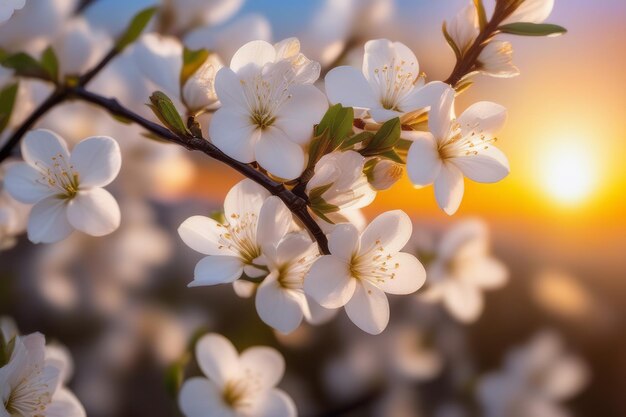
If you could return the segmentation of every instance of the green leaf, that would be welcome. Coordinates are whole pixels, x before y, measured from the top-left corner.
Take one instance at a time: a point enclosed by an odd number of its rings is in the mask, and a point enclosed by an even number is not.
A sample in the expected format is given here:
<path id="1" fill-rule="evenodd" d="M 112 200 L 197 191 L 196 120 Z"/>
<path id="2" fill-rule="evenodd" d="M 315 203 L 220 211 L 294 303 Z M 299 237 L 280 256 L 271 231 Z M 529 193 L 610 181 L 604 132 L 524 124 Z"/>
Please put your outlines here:
<path id="1" fill-rule="evenodd" d="M 18 84 L 14 83 L 3 88 L 0 92 L 0 132 L 1 134 L 8 124 L 13 110 L 17 95 L 18 89 Z"/>
<path id="2" fill-rule="evenodd" d="M 192 50 L 185 47 L 183 51 L 183 64 L 181 69 L 180 78 L 180 87 L 184 86 L 188 79 L 202 66 L 209 56 L 210 52 L 206 49 Z"/>
<path id="3" fill-rule="evenodd" d="M 347 139 L 341 144 L 340 149 L 343 150 L 349 149 L 360 143 L 365 142 L 369 142 L 374 137 L 374 133 L 367 131 L 363 131 Z"/>
<path id="4" fill-rule="evenodd" d="M 473 81 L 468 80 L 459 83 L 455 86 L 456 94 L 457 95 L 459 95 L 464 92 L 471 87 L 474 83 Z"/>
<path id="5" fill-rule="evenodd" d="M 2 66 L 14 70 L 16 75 L 18 76 L 41 79 L 49 81 L 54 81 L 47 69 L 33 57 L 25 53 L 20 52 L 12 55 L 7 56 L 1 61 Z"/>
<path id="6" fill-rule="evenodd" d="M 312 201 L 322 199 L 322 195 L 332 187 L 334 183 L 330 183 L 325 185 L 313 188 L 309 193 L 309 200 Z"/>
<path id="7" fill-rule="evenodd" d="M 405 162 L 394 150 L 390 150 L 379 154 L 380 157 L 386 158 L 398 163 L 403 164 L 405 164 Z"/>
<path id="8" fill-rule="evenodd" d="M 345 137 L 349 135 L 352 131 L 354 116 L 353 108 L 349 107 L 344 107 L 339 104 L 330 107 L 318 125 L 315 130 L 315 134 L 319 136 L 327 129 L 329 130 L 329 135 L 337 147 Z"/>
<path id="9" fill-rule="evenodd" d="M 399 142 L 401 131 L 401 124 L 399 118 L 394 118 L 384 123 L 365 147 L 365 148 L 360 151 L 363 156 L 374 156 L 393 149 L 393 147 Z"/>
<path id="10" fill-rule="evenodd" d="M 445 39 L 453 51 L 456 57 L 457 61 L 461 60 L 462 56 L 462 54 L 459 48 L 448 32 L 447 29 L 447 25 L 445 21 L 444 20 L 442 27 L 442 31 Z"/>
<path id="11" fill-rule="evenodd" d="M 477 11 L 480 29 L 483 30 L 486 26 L 488 21 L 487 18 L 486 12 L 482 0 L 473 0 Z"/>
<path id="12" fill-rule="evenodd" d="M 155 91 L 150 97 L 151 104 L 148 105 L 163 124 L 176 134 L 185 136 L 190 134 L 177 110 L 169 97 L 161 91 Z"/>
<path id="13" fill-rule="evenodd" d="M 54 82 L 57 82 L 59 78 L 59 65 L 55 50 L 50 46 L 44 50 L 41 57 L 41 66 L 46 70 L 50 77 Z"/>
<path id="14" fill-rule="evenodd" d="M 539 24 L 527 22 L 517 22 L 500 26 L 498 29 L 503 33 L 525 36 L 556 36 L 561 35 L 567 32 L 566 28 L 552 24 Z"/>
<path id="15" fill-rule="evenodd" d="M 137 40 L 158 9 L 157 7 L 151 7 L 141 11 L 137 14 L 134 17 L 122 35 L 117 41 L 115 47 L 117 51 L 121 51 Z"/>

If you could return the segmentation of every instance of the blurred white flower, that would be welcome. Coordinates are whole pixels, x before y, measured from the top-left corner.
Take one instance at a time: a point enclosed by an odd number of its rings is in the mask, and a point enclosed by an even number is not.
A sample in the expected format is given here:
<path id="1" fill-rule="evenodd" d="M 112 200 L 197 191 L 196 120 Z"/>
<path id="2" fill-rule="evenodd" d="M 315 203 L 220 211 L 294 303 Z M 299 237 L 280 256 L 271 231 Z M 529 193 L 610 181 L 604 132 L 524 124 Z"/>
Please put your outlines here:
<path id="1" fill-rule="evenodd" d="M 300 325 L 303 317 L 312 322 L 323 320 L 323 316 L 327 315 L 321 306 L 316 306 L 314 301 L 309 299 L 304 292 L 304 280 L 312 264 L 319 255 L 317 244 L 304 232 L 294 232 L 286 235 L 279 243 L 271 242 L 263 246 L 264 261 L 269 270 L 269 274 L 259 286 L 256 295 L 256 307 L 260 317 L 264 322 L 283 333 L 290 333 Z"/>
<path id="2" fill-rule="evenodd" d="M 481 52 L 478 58 L 478 67 L 482 73 L 496 77 L 505 78 L 513 77 L 519 75 L 519 69 L 512 63 L 513 53 L 513 49 L 511 43 L 507 41 L 495 40 L 491 40 Z"/>
<path id="3" fill-rule="evenodd" d="M 93 27 L 84 19 L 80 17 L 76 17 L 64 23 L 60 33 L 52 43 L 55 52 L 59 63 L 59 68 L 61 76 L 75 76 L 80 75 L 89 70 L 99 62 L 109 50 L 112 45 L 112 39 L 102 31 Z"/>
<path id="4" fill-rule="evenodd" d="M 270 23 L 263 15 L 255 14 L 250 14 L 241 17 L 227 24 L 217 27 L 214 25 L 208 25 L 191 31 L 184 39 L 184 44 L 190 48 L 195 49 L 203 48 L 208 50 L 215 51 L 218 55 L 226 60 L 231 58 L 241 46 L 251 41 L 260 40 L 271 42 L 272 38 L 272 31 Z"/>
<path id="5" fill-rule="evenodd" d="M 215 53 L 211 53 L 206 60 L 186 82 L 180 87 L 180 75 L 183 63 L 183 45 L 176 38 L 164 36 L 154 33 L 149 33 L 142 36 L 133 48 L 133 54 L 136 63 L 142 74 L 152 82 L 156 88 L 162 89 L 169 97 L 185 105 L 189 112 L 194 113 L 207 108 L 213 108 L 219 105 L 214 85 L 216 73 L 223 65 L 220 59 Z"/>
<path id="6" fill-rule="evenodd" d="M 436 259 L 428 266 L 428 282 L 429 286 L 422 295 L 424 300 L 442 302 L 446 308 L 456 319 L 467 323 L 477 320 L 483 309 L 483 290 L 500 288 L 507 282 L 508 272 L 506 268 L 501 262 L 490 255 L 489 246 L 488 232 L 485 224 L 477 220 L 468 220 L 459 223 L 452 228 L 444 235 L 439 244 Z"/>
<path id="7" fill-rule="evenodd" d="M 232 158 L 245 163 L 256 161 L 273 175 L 287 179 L 295 179 L 303 171 L 305 163 L 303 145 L 308 144 L 313 132 L 313 126 L 320 121 L 327 108 L 327 100 L 323 93 L 311 84 L 319 75 L 319 66 L 305 59 L 298 59 L 293 50 L 287 58 L 281 49 L 263 41 L 253 41 L 241 47 L 233 57 L 229 68 L 224 67 L 217 74 L 215 87 L 222 106 L 213 116 L 209 129 L 211 139 L 215 145 Z"/>
<path id="8" fill-rule="evenodd" d="M 109 137 L 89 137 L 75 146 L 71 155 L 63 138 L 48 130 L 41 129 L 28 132 L 22 141 L 21 150 L 25 162 L 17 163 L 8 168 L 5 179 L 5 187 L 12 197 L 24 203 L 35 204 L 30 214 L 28 225 L 28 237 L 34 243 L 51 243 L 64 239 L 76 229 L 94 236 L 102 236 L 113 232 L 120 225 L 120 210 L 115 198 L 107 191 L 102 188 L 114 180 L 121 168 L 121 155 L 119 146 L 115 140 Z"/>
<path id="9" fill-rule="evenodd" d="M 154 6 L 158 6 L 161 0 L 135 0 L 131 1 L 125 0 L 108 0 L 104 1 L 95 1 L 90 3 L 83 12 L 83 16 L 89 21 L 91 26 L 104 30 L 112 37 L 117 38 L 121 35 L 128 26 L 134 16 L 142 10 Z M 55 0 L 59 2 L 64 0 Z"/>
<path id="10" fill-rule="evenodd" d="M 8 249 L 14 246 L 16 242 L 16 237 L 25 231 L 30 211 L 30 206 L 19 202 L 10 196 L 6 190 L 4 184 L 4 177 L 6 169 L 15 162 L 10 161 L 0 165 L 0 250 Z"/>
<path id="11" fill-rule="evenodd" d="M 77 0 L 27 0 L 22 9 L 16 11 L 10 19 L 0 24 L 0 48 L 6 51 L 15 52 L 26 51 L 33 52 L 32 48 L 39 49 L 35 44 L 40 40 L 46 43 L 63 27 L 65 19 L 69 18 L 75 10 Z M 0 9 L 6 7 L 7 0 L 2 0 Z M 8 4 L 15 4 L 16 0 L 8 0 Z"/>
<path id="12" fill-rule="evenodd" d="M 473 0 L 470 0 L 468 4 L 449 22 L 447 22 L 446 27 L 448 33 L 463 55 L 467 51 L 478 35 L 480 30 L 479 27 L 478 14 Z"/>
<path id="13" fill-rule="evenodd" d="M 194 273 L 194 281 L 189 284 L 190 287 L 234 282 L 245 272 L 248 277 L 259 277 L 267 274 L 262 265 L 261 250 L 262 245 L 279 241 L 289 230 L 292 221 L 291 214 L 282 201 L 249 179 L 245 179 L 234 186 L 226 196 L 224 204 L 226 223 L 222 224 L 208 217 L 200 216 L 193 216 L 184 221 L 178 229 L 178 233 L 187 246 L 207 256 L 197 264 Z"/>
<path id="14" fill-rule="evenodd" d="M 357 152 L 349 150 L 344 152 L 333 152 L 325 155 L 316 163 L 313 176 L 306 186 L 306 193 L 311 199 L 311 208 L 315 211 L 324 214 L 335 212 L 346 209 L 355 209 L 364 207 L 370 204 L 376 196 L 376 192 L 370 185 L 364 172 L 365 158 Z M 316 195 L 321 191 L 324 191 L 320 195 Z"/>
<path id="15" fill-rule="evenodd" d="M 400 252 L 411 236 L 412 225 L 408 216 L 399 209 L 381 214 L 360 234 L 355 226 L 348 224 L 337 225 L 329 235 L 329 247 L 331 254 L 320 257 L 313 265 L 305 280 L 305 292 L 324 308 L 338 308 L 344 306 L 349 317 L 359 328 L 371 334 L 380 334 L 385 328 L 389 320 L 389 305 L 385 293 L 396 294 L 409 294 L 415 292 L 423 285 L 425 278 L 424 268 L 414 256 Z"/>
<path id="16" fill-rule="evenodd" d="M 7 362 L 0 362 L 0 415 L 9 417 L 28 416 L 49 416 L 82 417 L 86 416 L 84 409 L 78 400 L 64 385 L 71 372 L 71 363 L 66 353 L 56 348 L 46 348 L 44 336 L 39 333 L 24 336 L 15 335 L 10 344 L 8 340 L 0 340 L 2 347 L 1 351 L 10 353 L 7 358 L 1 358 Z"/>
<path id="17" fill-rule="evenodd" d="M 23 8 L 25 4 L 26 0 L 4 0 L 0 5 L 0 24 L 8 20 L 12 17 L 14 12 Z"/>
<path id="18" fill-rule="evenodd" d="M 541 23 L 548 18 L 554 6 L 554 0 L 524 0 L 510 16 L 504 20 L 502 24 L 520 22 Z"/>
<path id="19" fill-rule="evenodd" d="M 430 132 L 411 132 L 412 143 L 407 156 L 407 172 L 414 185 L 421 187 L 433 184 L 438 205 L 449 215 L 454 214 L 460 205 L 464 191 L 464 176 L 474 181 L 482 183 L 492 183 L 502 180 L 509 172 L 509 165 L 506 156 L 492 144 L 498 139 L 494 136 L 503 126 L 506 119 L 506 109 L 498 104 L 487 102 L 478 102 L 469 107 L 457 119 L 454 114 L 454 89 L 448 88 L 437 105 L 432 106 L 428 123 Z"/>
<path id="20" fill-rule="evenodd" d="M 407 113 L 423 109 L 436 104 L 448 85 L 441 82 L 432 82 L 424 85 L 424 81 L 420 74 L 417 58 L 409 48 L 400 42 L 392 42 L 386 39 L 368 41 L 365 45 L 365 52 L 362 72 L 351 66 L 342 66 L 332 69 L 325 77 L 326 92 L 332 104 L 340 103 L 344 106 L 349 106 L 367 110 L 373 119 L 377 122 L 384 122 L 390 119 L 401 116 Z"/>
<path id="21" fill-rule="evenodd" d="M 414 325 L 409 325 L 405 324 L 391 330 L 387 347 L 392 368 L 395 373 L 409 379 L 420 381 L 430 380 L 438 376 L 442 369 L 444 364 L 444 359 L 442 354 L 438 351 L 434 345 L 429 342 L 425 333 L 421 331 Z"/>
<path id="22" fill-rule="evenodd" d="M 477 394 L 486 417 L 566 417 L 571 415 L 560 403 L 570 399 L 581 391 L 587 384 L 590 377 L 588 367 L 581 359 L 565 351 L 562 341 L 555 333 L 545 331 L 538 334 L 525 346 L 518 348 L 507 355 L 503 370 L 487 374 L 480 381 Z"/>
<path id="23" fill-rule="evenodd" d="M 404 172 L 403 165 L 384 158 L 371 158 L 366 162 L 364 171 L 366 172 L 368 181 L 372 188 L 378 191 L 386 190 L 392 187 L 402 176 Z"/>
<path id="24" fill-rule="evenodd" d="M 297 413 L 294 403 L 288 395 L 275 387 L 281 381 L 285 367 L 284 359 L 275 349 L 257 346 L 244 350 L 240 355 L 229 340 L 222 336 L 214 333 L 203 336 L 196 345 L 196 357 L 199 367 L 206 376 L 190 378 L 184 383 L 179 394 L 179 406 L 186 417 L 222 416 L 227 417 L 245 416 L 250 417 L 295 417 Z"/>
<path id="25" fill-rule="evenodd" d="M 214 26 L 226 21 L 238 12 L 244 4 L 244 0 L 173 0 L 169 1 L 165 1 L 167 18 L 171 25 L 170 31 L 176 33 L 180 33 L 190 28 L 203 24 Z"/>

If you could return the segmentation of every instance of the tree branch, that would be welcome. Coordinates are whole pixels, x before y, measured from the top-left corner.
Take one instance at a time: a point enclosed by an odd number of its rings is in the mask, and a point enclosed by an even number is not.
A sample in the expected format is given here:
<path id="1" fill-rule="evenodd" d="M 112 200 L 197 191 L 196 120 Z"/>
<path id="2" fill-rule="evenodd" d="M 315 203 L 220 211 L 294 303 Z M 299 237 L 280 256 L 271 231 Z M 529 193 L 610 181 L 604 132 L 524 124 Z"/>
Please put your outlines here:
<path id="1" fill-rule="evenodd" d="M 502 22 L 516 10 L 519 5 L 518 0 L 514 0 L 509 3 L 505 1 L 498 1 L 492 17 L 485 27 L 482 29 L 473 43 L 461 59 L 457 61 L 451 74 L 445 82 L 454 87 L 468 74 L 478 69 L 477 65 L 480 54 L 487 44 L 498 32 L 498 28 Z"/>
<path id="2" fill-rule="evenodd" d="M 274 181 L 250 165 L 238 161 L 226 155 L 209 141 L 202 137 L 178 135 L 162 126 L 144 118 L 121 105 L 117 100 L 104 97 L 88 91 L 79 85 L 68 89 L 70 95 L 100 107 L 112 114 L 129 120 L 141 126 L 150 132 L 168 141 L 184 147 L 189 150 L 201 152 L 229 166 L 262 186 L 272 194 L 280 198 L 295 216 L 302 222 L 304 226 L 313 236 L 317 242 L 321 253 L 329 254 L 326 236 L 308 211 L 306 201 L 289 190 L 281 183 Z"/>

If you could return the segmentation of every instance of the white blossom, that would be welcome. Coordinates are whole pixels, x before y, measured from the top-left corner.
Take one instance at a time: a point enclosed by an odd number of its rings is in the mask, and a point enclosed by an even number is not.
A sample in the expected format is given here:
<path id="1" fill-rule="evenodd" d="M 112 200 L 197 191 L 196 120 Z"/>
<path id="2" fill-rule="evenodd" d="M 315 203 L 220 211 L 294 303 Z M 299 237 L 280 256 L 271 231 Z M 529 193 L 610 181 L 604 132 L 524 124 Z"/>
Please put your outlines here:
<path id="1" fill-rule="evenodd" d="M 246 179 L 234 186 L 227 195 L 224 204 L 224 210 L 226 223 L 222 224 L 208 217 L 200 216 L 193 216 L 184 221 L 178 229 L 178 233 L 187 246 L 207 256 L 197 264 L 194 273 L 194 281 L 189 284 L 190 287 L 234 282 L 245 272 L 248 277 L 260 277 L 267 274 L 261 263 L 261 248 L 264 244 L 277 242 L 290 230 L 292 220 L 291 214 L 283 202 L 251 180 Z"/>
<path id="2" fill-rule="evenodd" d="M 310 198 L 321 191 L 325 191 L 319 196 L 323 201 L 312 200 L 312 208 L 323 213 L 328 213 L 346 209 L 355 209 L 367 206 L 374 200 L 376 193 L 369 183 L 367 177 L 364 173 L 365 158 L 357 152 L 349 150 L 342 152 L 337 151 L 325 155 L 316 163 L 313 176 L 306 186 L 306 191 Z"/>
<path id="3" fill-rule="evenodd" d="M 35 243 L 52 243 L 66 238 L 75 229 L 94 236 L 103 236 L 116 230 L 120 223 L 120 210 L 115 198 L 107 191 L 102 188 L 114 180 L 121 168 L 121 155 L 119 146 L 113 138 L 103 136 L 87 138 L 75 146 L 70 156 L 65 140 L 49 130 L 40 129 L 29 132 L 24 138 L 21 145 L 22 155 L 25 161 L 13 165 L 8 168 L 5 179 L 5 187 L 11 196 L 21 202 L 34 205 L 29 217 L 28 228 L 28 238 Z"/>
<path id="4" fill-rule="evenodd" d="M 349 317 L 358 327 L 371 334 L 381 333 L 387 325 L 389 318 L 389 305 L 385 293 L 396 294 L 409 294 L 418 290 L 425 281 L 425 271 L 419 261 L 410 254 L 399 252 L 410 238 L 412 227 L 409 217 L 403 211 L 397 210 L 381 214 L 361 233 L 351 224 L 338 224 L 329 235 L 329 247 L 331 254 L 320 257 L 313 265 L 305 280 L 305 292 L 324 308 L 338 308 L 344 306 Z"/>
<path id="5" fill-rule="evenodd" d="M 457 224 L 444 235 L 439 244 L 436 257 L 428 267 L 428 288 L 422 295 L 425 300 L 442 302 L 449 313 L 458 320 L 468 323 L 476 321 L 482 312 L 484 304 L 482 291 L 500 288 L 507 282 L 508 272 L 505 266 L 490 254 L 488 232 L 485 224 L 478 220 L 467 220 Z"/>
<path id="6" fill-rule="evenodd" d="M 297 412 L 292 400 L 286 393 L 274 387 L 281 381 L 285 367 L 284 358 L 273 348 L 256 346 L 245 350 L 239 354 L 229 340 L 220 335 L 212 333 L 201 337 L 196 346 L 196 358 L 199 366 L 206 377 L 196 377 L 188 379 L 183 385 L 179 394 L 179 405 L 185 417 L 202 417 L 211 416 L 234 417 L 242 416 L 251 417 L 295 417 Z"/>
<path id="7" fill-rule="evenodd" d="M 513 53 L 513 49 L 511 43 L 507 41 L 495 40 L 491 40 L 484 48 L 479 55 L 478 60 L 478 64 L 481 72 L 487 75 L 504 78 L 509 78 L 519 75 L 519 69 L 512 63 Z"/>
<path id="8" fill-rule="evenodd" d="M 484 415 L 490 417 L 510 416 L 515 417 L 566 417 L 572 415 L 561 403 L 570 399 L 581 391 L 589 381 L 589 371 L 585 363 L 578 357 L 566 351 L 558 335 L 550 331 L 544 331 L 534 336 L 528 344 L 514 350 L 507 355 L 503 369 L 486 375 L 480 380 L 478 388 L 478 398 L 482 404 Z"/>
<path id="9" fill-rule="evenodd" d="M 64 385 L 71 373 L 71 364 L 65 351 L 55 347 L 45 347 L 45 337 L 39 333 L 30 334 L 26 336 L 14 335 L 11 340 L 4 340 L 4 331 L 3 336 L 0 340 L 4 352 L 7 348 L 10 353 L 6 363 L 0 363 L 0 415 L 8 417 L 54 417 L 58 416 L 71 417 L 82 417 L 86 416 L 84 409 L 78 400 Z"/>
<path id="10" fill-rule="evenodd" d="M 233 57 L 229 68 L 224 67 L 217 74 L 215 87 L 222 106 L 213 116 L 209 129 L 209 134 L 214 144 L 232 158 L 245 163 L 256 161 L 273 175 L 286 179 L 294 179 L 302 173 L 305 163 L 303 146 L 309 142 L 312 136 L 314 124 L 319 122 L 327 108 L 325 95 L 310 83 L 318 77 L 320 67 L 295 56 L 281 56 L 282 50 L 264 41 L 253 41 L 241 47 Z M 317 70 L 312 75 L 311 65 Z"/>
<path id="11" fill-rule="evenodd" d="M 26 0 L 4 0 L 0 5 L 0 24 L 8 20 L 12 17 L 14 12 L 23 8 L 25 4 Z"/>
<path id="12" fill-rule="evenodd" d="M 436 103 L 447 87 L 446 83 L 438 82 L 424 83 L 424 79 L 420 75 L 417 58 L 409 48 L 400 42 L 392 42 L 386 39 L 368 41 L 365 45 L 365 52 L 362 72 L 351 66 L 342 66 L 332 69 L 325 78 L 326 92 L 332 104 L 340 103 L 344 106 L 348 106 L 366 110 L 376 122 L 383 122 L 413 111 L 422 110 Z"/>
<path id="13" fill-rule="evenodd" d="M 554 6 L 554 0 L 524 0 L 512 14 L 504 20 L 502 24 L 506 24 L 520 22 L 541 23 L 547 19 L 551 13 Z"/>
<path id="14" fill-rule="evenodd" d="M 466 53 L 478 35 L 480 30 L 479 27 L 478 14 L 473 0 L 471 0 L 446 26 L 448 33 L 462 54 Z"/>
<path id="15" fill-rule="evenodd" d="M 0 251 L 11 248 L 15 245 L 17 236 L 25 231 L 30 210 L 30 206 L 19 202 L 10 196 L 6 190 L 4 184 L 4 174 L 7 167 L 14 163 L 13 161 L 0 165 Z"/>
<path id="16" fill-rule="evenodd" d="M 372 158 L 366 162 L 365 169 L 368 181 L 372 188 L 378 191 L 386 190 L 392 187 L 402 176 L 404 172 L 403 165 L 385 158 Z"/>
<path id="17" fill-rule="evenodd" d="M 500 105 L 489 102 L 478 102 L 469 107 L 457 119 L 454 114 L 454 90 L 449 88 L 436 106 L 430 110 L 428 124 L 430 132 L 410 132 L 413 140 L 407 156 L 407 173 L 414 185 L 421 187 L 434 184 L 435 194 L 438 204 L 447 214 L 452 215 L 457 211 L 464 193 L 464 175 L 475 182 L 492 183 L 502 180 L 509 172 L 509 165 L 506 156 L 492 144 L 497 140 L 495 135 L 503 126 L 506 119 L 506 110 Z"/>
<path id="18" fill-rule="evenodd" d="M 52 45 L 59 61 L 59 71 L 62 76 L 77 76 L 82 74 L 89 70 L 99 62 L 109 50 L 112 44 L 112 39 L 104 32 L 91 26 L 84 18 L 77 17 L 70 20 L 63 25 L 61 31 L 54 41 Z"/>

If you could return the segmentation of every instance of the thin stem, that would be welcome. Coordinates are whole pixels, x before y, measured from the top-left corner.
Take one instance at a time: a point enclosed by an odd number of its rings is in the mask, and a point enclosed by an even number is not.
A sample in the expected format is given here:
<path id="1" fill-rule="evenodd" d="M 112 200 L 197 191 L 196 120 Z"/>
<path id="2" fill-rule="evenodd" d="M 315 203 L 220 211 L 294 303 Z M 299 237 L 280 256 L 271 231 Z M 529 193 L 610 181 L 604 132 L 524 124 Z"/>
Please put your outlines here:
<path id="1" fill-rule="evenodd" d="M 289 190 L 281 183 L 272 180 L 249 164 L 242 163 L 228 156 L 203 137 L 178 135 L 158 124 L 144 118 L 121 105 L 117 100 L 104 97 L 88 91 L 82 87 L 78 86 L 68 90 L 72 96 L 93 104 L 106 110 L 112 114 L 130 120 L 156 135 L 168 141 L 184 147 L 189 150 L 199 151 L 229 166 L 262 186 L 272 194 L 280 198 L 295 216 L 301 221 L 304 226 L 313 236 L 317 242 L 321 252 L 325 254 L 329 254 L 326 236 L 308 211 L 306 201 Z"/>

